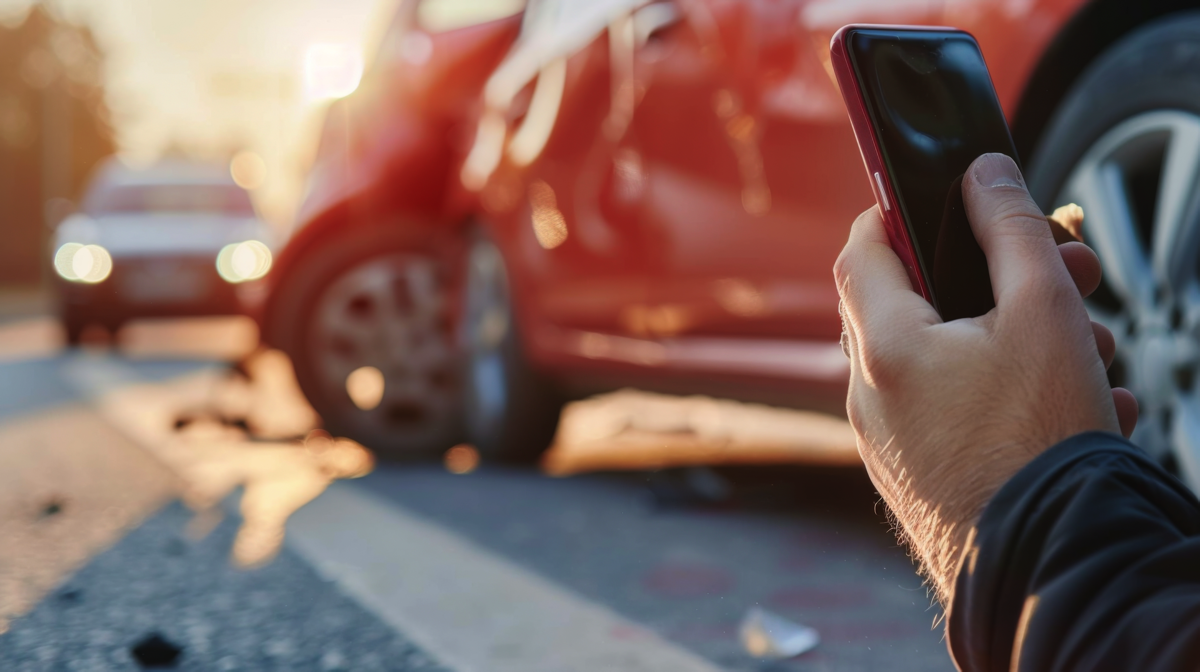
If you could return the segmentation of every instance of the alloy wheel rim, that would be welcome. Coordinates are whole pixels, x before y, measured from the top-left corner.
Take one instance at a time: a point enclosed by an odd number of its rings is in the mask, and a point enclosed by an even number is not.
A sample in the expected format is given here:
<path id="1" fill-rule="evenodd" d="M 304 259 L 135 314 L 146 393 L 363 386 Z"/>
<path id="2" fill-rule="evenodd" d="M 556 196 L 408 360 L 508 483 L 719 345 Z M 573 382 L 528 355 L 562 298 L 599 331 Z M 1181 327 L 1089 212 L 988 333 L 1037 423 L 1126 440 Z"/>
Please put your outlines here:
<path id="1" fill-rule="evenodd" d="M 319 297 L 312 313 L 311 332 L 317 373 L 348 421 L 367 432 L 388 436 L 419 438 L 423 434 L 439 432 L 457 405 L 455 355 L 444 288 L 435 260 L 409 255 L 396 255 L 374 259 L 354 267 L 337 278 Z M 378 404 L 368 408 L 357 407 L 346 390 L 351 373 L 363 367 L 374 367 L 383 374 L 384 386 Z"/>
<path id="2" fill-rule="evenodd" d="M 1200 264 L 1200 116 L 1172 109 L 1138 114 L 1111 129 L 1095 142 L 1072 171 L 1055 204 L 1076 203 L 1085 210 L 1084 238 L 1101 259 L 1105 277 L 1101 287 L 1086 303 L 1092 319 L 1111 329 L 1118 350 L 1109 377 L 1114 386 L 1128 387 L 1139 401 L 1139 421 L 1132 440 L 1161 462 L 1173 466 L 1194 489 L 1200 489 L 1200 395 L 1196 379 L 1200 356 Z"/>

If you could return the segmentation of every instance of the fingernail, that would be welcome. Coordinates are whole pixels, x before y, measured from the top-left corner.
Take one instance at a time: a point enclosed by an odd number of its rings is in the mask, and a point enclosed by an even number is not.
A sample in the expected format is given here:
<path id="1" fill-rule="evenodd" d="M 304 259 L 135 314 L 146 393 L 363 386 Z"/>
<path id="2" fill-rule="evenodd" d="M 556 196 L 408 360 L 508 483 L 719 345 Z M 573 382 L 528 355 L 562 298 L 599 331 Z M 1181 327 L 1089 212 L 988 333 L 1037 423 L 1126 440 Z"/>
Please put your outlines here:
<path id="1" fill-rule="evenodd" d="M 974 176 L 977 183 L 986 188 L 1009 187 L 1019 187 L 1023 188 L 1025 184 L 1022 176 L 1014 161 L 1006 155 L 998 153 L 992 153 L 981 156 L 975 163 Z"/>

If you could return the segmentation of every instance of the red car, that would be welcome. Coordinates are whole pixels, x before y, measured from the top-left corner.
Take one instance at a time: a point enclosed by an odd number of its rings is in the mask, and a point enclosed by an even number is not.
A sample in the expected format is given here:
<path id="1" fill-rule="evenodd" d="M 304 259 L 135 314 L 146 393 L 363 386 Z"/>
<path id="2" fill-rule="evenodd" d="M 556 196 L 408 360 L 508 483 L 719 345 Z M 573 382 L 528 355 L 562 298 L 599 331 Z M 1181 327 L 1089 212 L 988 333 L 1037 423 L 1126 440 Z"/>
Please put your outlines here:
<path id="1" fill-rule="evenodd" d="M 1161 459 L 1199 476 L 1200 410 L 1192 395 L 1198 358 L 1200 205 L 1194 185 L 1200 176 L 1200 14 L 1177 0 L 544 0 L 484 3 L 412 0 L 405 2 L 360 90 L 330 108 L 298 232 L 277 260 L 264 324 L 266 340 L 292 354 L 303 389 L 331 428 L 393 455 L 442 449 L 464 433 L 488 457 L 529 458 L 548 444 L 563 397 L 622 386 L 705 393 L 841 412 L 847 375 L 831 267 L 854 217 L 874 202 L 829 63 L 829 38 L 843 23 L 949 24 L 971 31 L 983 47 L 1035 195 L 1045 208 L 1075 200 L 1086 210 L 1088 238 L 1105 263 L 1107 281 L 1090 306 L 1117 334 L 1119 355 L 1112 376 L 1137 394 L 1144 413 L 1135 439 Z M 471 6 L 493 13 L 469 22 Z"/>

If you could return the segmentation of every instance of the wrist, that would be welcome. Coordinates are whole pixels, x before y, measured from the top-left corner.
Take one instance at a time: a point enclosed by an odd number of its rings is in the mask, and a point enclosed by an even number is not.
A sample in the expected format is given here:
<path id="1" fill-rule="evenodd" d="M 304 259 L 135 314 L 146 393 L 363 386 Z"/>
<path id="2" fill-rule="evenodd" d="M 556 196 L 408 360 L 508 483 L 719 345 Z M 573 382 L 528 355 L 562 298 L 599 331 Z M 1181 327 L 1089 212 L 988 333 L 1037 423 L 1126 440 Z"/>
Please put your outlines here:
<path id="1" fill-rule="evenodd" d="M 1004 483 L 1033 457 L 1032 453 L 1013 445 L 983 451 L 971 450 L 968 454 L 945 457 L 936 463 L 904 464 L 900 459 L 893 462 L 884 479 L 876 479 L 876 484 L 888 505 L 903 541 L 909 545 L 914 558 L 920 562 L 922 572 L 935 592 L 940 603 L 947 607 L 951 602 L 957 574 L 975 526 L 987 504 Z"/>
<path id="2" fill-rule="evenodd" d="M 912 556 L 920 565 L 920 571 L 942 605 L 947 606 L 952 602 L 955 580 L 962 557 L 974 527 L 984 508 L 972 497 L 969 502 L 957 502 L 950 497 L 924 499 L 913 497 L 903 498 L 895 504 L 896 498 L 885 498 L 888 502 L 902 542 L 908 545 Z"/>

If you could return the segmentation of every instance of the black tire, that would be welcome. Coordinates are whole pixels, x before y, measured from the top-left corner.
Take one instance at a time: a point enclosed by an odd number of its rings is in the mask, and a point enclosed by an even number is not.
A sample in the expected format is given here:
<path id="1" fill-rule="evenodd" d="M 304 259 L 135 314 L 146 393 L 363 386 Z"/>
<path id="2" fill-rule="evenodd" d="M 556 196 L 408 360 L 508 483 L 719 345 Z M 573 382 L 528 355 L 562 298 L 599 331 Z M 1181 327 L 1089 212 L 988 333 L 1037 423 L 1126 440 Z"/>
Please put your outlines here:
<path id="1" fill-rule="evenodd" d="M 461 338 L 466 352 L 466 372 L 464 376 L 464 405 L 468 438 L 484 459 L 513 463 L 527 463 L 536 460 L 549 446 L 556 431 L 563 400 L 552 384 L 528 363 L 517 327 L 504 259 L 497 247 L 482 235 L 476 235 L 468 255 Z"/>
<path id="2" fill-rule="evenodd" d="M 1105 279 L 1087 302 L 1092 319 L 1108 326 L 1116 338 L 1117 354 L 1109 373 L 1110 384 L 1129 388 L 1139 400 L 1140 418 L 1132 440 L 1168 467 L 1176 470 L 1200 488 L 1200 445 L 1192 373 L 1200 363 L 1195 356 L 1152 347 L 1156 342 L 1182 343 L 1200 334 L 1200 309 L 1193 290 L 1200 278 L 1196 273 L 1194 248 L 1200 245 L 1200 191 L 1168 175 L 1183 163 L 1166 157 L 1191 155 L 1200 160 L 1196 138 L 1200 136 L 1200 11 L 1173 14 L 1133 31 L 1100 55 L 1076 81 L 1049 123 L 1026 171 L 1032 195 L 1045 212 L 1073 200 L 1084 206 L 1084 239 L 1095 248 L 1105 268 Z M 1164 227 L 1163 216 L 1173 221 Z"/>
<path id="3" fill-rule="evenodd" d="M 1137 30 L 1106 50 L 1076 81 L 1050 120 L 1027 167 L 1029 186 L 1034 199 L 1047 213 L 1055 206 L 1054 200 L 1080 158 L 1106 132 L 1121 122 L 1143 112 L 1167 109 L 1187 110 L 1200 114 L 1200 11 L 1169 15 Z"/>
<path id="4" fill-rule="evenodd" d="M 456 298 L 461 252 L 450 242 L 398 221 L 388 226 L 362 226 L 329 234 L 326 239 L 310 246 L 290 267 L 290 273 L 279 282 L 269 305 L 267 330 L 273 344 L 291 356 L 300 387 L 331 433 L 352 438 L 390 461 L 436 457 L 461 439 L 461 353 L 457 350 Z M 361 367 L 373 367 L 383 374 L 383 398 L 376 407 L 359 407 L 348 392 L 348 378 L 334 380 Z M 353 338 L 337 331 L 343 327 L 357 329 Z M 413 300 L 419 289 L 424 299 Z"/>

